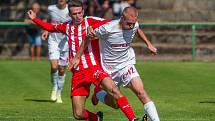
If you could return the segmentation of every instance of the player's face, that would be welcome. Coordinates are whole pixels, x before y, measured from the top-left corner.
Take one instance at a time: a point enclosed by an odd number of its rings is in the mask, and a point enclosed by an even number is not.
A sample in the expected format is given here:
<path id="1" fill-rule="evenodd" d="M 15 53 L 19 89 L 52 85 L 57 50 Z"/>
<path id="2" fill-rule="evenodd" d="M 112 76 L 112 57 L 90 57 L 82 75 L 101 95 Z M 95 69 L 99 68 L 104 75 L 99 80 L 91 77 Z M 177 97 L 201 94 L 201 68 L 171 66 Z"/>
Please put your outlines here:
<path id="1" fill-rule="evenodd" d="M 77 25 L 81 24 L 81 23 L 83 19 L 84 12 L 82 7 L 71 7 L 70 10 L 70 15 L 72 19 L 72 21 L 73 21 L 75 25 Z"/>
<path id="2" fill-rule="evenodd" d="M 121 18 L 122 24 L 122 29 L 127 30 L 133 29 L 135 26 L 136 21 L 137 23 L 137 18 L 127 17 L 123 17 Z"/>

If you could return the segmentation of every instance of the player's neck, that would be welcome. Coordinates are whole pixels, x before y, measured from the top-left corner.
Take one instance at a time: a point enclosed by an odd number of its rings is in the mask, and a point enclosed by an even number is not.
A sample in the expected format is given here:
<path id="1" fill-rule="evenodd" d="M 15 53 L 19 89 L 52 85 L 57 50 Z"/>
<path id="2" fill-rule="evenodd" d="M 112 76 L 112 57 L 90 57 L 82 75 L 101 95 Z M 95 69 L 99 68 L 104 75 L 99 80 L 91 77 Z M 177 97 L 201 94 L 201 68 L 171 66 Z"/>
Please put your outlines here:
<path id="1" fill-rule="evenodd" d="M 68 4 L 62 5 L 57 4 L 57 7 L 60 9 L 65 9 L 67 5 Z"/>
<path id="2" fill-rule="evenodd" d="M 77 27 L 77 26 L 81 25 L 81 23 L 77 23 L 73 22 L 73 25 Z"/>

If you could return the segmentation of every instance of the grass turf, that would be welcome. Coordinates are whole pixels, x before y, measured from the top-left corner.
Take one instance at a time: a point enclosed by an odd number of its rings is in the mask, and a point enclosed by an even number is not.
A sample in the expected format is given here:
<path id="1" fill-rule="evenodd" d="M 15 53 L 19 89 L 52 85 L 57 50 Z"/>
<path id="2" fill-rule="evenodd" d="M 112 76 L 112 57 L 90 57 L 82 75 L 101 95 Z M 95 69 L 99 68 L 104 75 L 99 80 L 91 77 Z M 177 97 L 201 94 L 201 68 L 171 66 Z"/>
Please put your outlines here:
<path id="1" fill-rule="evenodd" d="M 136 66 L 139 73 L 144 81 L 145 88 L 157 107 L 161 121 L 215 121 L 215 115 L 215 63 L 209 62 L 141 62 L 139 61 Z M 71 76 L 70 72 L 67 72 L 67 77 L 65 86 L 62 97 L 64 102 L 63 104 L 57 104 L 49 101 L 50 91 L 51 91 L 50 74 L 49 70 L 50 66 L 48 61 L 35 62 L 27 61 L 9 61 L 5 60 L 0 62 L 0 120 L 5 121 L 71 121 L 75 120 L 72 116 L 70 97 L 69 98 L 70 90 L 70 80 Z M 86 107 L 93 112 L 100 110 L 104 112 L 104 121 L 126 121 L 125 116 L 118 110 L 112 109 L 100 103 L 95 108 L 90 102 L 90 97 L 86 103 Z M 122 92 L 127 96 L 137 116 L 140 117 L 143 115 L 143 106 L 131 91 L 121 87 Z"/>

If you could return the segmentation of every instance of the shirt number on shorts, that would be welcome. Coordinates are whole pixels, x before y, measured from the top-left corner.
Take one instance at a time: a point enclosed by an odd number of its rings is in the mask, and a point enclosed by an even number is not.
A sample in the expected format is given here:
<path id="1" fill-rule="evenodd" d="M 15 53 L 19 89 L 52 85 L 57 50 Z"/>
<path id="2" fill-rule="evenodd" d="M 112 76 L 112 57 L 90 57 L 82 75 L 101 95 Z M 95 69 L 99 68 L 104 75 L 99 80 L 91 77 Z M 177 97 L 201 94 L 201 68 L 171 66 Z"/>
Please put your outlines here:
<path id="1" fill-rule="evenodd" d="M 124 80 L 130 75 L 134 73 L 135 73 L 134 70 L 134 68 L 132 67 L 130 67 L 127 72 L 128 73 L 126 73 L 122 75 L 122 79 Z"/>

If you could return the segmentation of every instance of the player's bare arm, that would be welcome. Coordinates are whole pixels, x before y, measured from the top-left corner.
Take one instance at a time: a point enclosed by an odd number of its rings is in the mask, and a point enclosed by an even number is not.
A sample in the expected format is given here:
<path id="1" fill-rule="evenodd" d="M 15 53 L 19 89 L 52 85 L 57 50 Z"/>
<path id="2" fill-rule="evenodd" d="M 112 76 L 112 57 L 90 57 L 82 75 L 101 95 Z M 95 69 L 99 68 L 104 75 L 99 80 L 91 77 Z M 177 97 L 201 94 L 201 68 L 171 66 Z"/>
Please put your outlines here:
<path id="1" fill-rule="evenodd" d="M 57 25 L 54 25 L 50 23 L 44 21 L 36 17 L 35 11 L 34 13 L 32 10 L 30 10 L 26 13 L 28 13 L 29 18 L 39 26 L 44 29 L 50 32 L 54 32 L 66 34 L 66 25 L 62 23 Z"/>
<path id="2" fill-rule="evenodd" d="M 138 29 L 138 33 L 141 38 L 144 42 L 144 44 L 145 42 L 148 48 L 152 54 L 152 55 L 156 55 L 157 53 L 157 48 L 155 48 L 152 44 L 147 38 L 144 33 L 139 27 Z"/>

